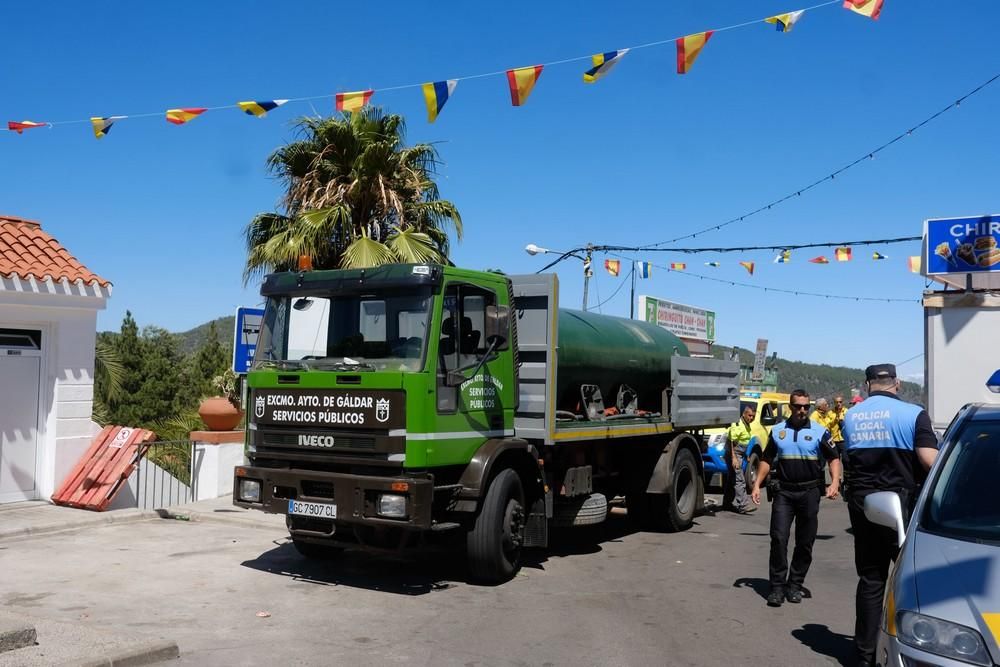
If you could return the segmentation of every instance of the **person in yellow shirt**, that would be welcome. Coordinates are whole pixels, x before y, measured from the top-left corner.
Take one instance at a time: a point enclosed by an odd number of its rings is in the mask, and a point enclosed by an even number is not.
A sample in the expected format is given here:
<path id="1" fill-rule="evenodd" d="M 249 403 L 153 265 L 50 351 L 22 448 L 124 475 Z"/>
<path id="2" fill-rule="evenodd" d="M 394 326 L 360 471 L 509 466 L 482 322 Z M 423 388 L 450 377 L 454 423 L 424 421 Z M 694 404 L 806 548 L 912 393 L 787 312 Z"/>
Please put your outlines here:
<path id="1" fill-rule="evenodd" d="M 847 408 L 844 403 L 844 398 L 842 394 L 838 394 L 834 396 L 834 404 L 833 411 L 835 418 L 832 429 L 830 428 L 832 442 L 835 444 L 842 459 L 843 458 L 844 444 L 844 437 L 842 431 L 843 423 L 845 419 Z"/>
<path id="2" fill-rule="evenodd" d="M 828 401 L 825 397 L 816 400 L 816 408 L 811 416 L 811 420 L 831 432 L 831 442 L 834 431 L 834 425 L 836 421 L 836 416 L 834 412 L 830 410 Z M 836 426 L 838 435 L 841 430 Z"/>
<path id="3" fill-rule="evenodd" d="M 753 437 L 751 428 L 756 414 L 756 409 L 754 405 L 745 405 L 740 421 L 730 426 L 727 432 L 727 448 L 729 456 L 730 473 L 723 503 L 724 508 L 729 508 L 741 514 L 749 514 L 757 508 L 749 503 L 744 472 L 744 466 L 747 448 Z"/>

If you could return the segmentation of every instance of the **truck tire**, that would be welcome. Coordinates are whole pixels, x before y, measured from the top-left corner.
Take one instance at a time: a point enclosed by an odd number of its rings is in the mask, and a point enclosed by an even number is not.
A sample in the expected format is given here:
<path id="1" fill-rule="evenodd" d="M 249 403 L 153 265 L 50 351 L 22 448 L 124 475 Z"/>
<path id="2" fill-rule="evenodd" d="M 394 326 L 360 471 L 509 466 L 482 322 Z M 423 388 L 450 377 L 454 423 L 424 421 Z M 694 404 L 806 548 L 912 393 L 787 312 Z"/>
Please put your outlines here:
<path id="1" fill-rule="evenodd" d="M 299 554 L 311 560 L 330 560 L 339 556 L 343 553 L 344 549 L 336 546 L 302 541 L 303 540 L 292 537 L 292 541 L 295 548 Z"/>
<path id="2" fill-rule="evenodd" d="M 677 451 L 672 468 L 671 492 L 661 495 L 662 500 L 661 511 L 657 513 L 657 520 L 662 522 L 663 528 L 670 532 L 676 532 L 688 529 L 692 525 L 699 503 L 699 499 L 703 494 L 703 480 L 699 472 L 697 462 L 690 450 L 684 448 Z"/>
<path id="3" fill-rule="evenodd" d="M 685 530 L 691 526 L 701 498 L 704 492 L 704 482 L 693 454 L 686 448 L 680 448 L 676 452 L 672 467 L 671 485 L 668 493 L 654 494 L 637 491 L 628 494 L 626 499 L 628 515 L 635 526 L 644 530 L 675 532 Z"/>
<path id="4" fill-rule="evenodd" d="M 607 498 L 603 494 L 593 493 L 588 496 L 568 499 L 556 502 L 553 509 L 552 526 L 562 528 L 595 525 L 604 522 L 607 516 L 608 508 Z"/>
<path id="5" fill-rule="evenodd" d="M 745 480 L 748 493 L 751 491 L 756 480 L 756 471 L 760 461 L 760 453 L 755 449 L 748 458 L 747 463 L 747 467 L 745 473 Z"/>
<path id="6" fill-rule="evenodd" d="M 481 510 L 467 536 L 467 553 L 471 577 L 478 582 L 493 585 L 502 583 L 513 577 L 520 568 L 526 515 L 523 487 L 519 476 L 513 469 L 504 469 L 492 480 L 483 501 Z"/>

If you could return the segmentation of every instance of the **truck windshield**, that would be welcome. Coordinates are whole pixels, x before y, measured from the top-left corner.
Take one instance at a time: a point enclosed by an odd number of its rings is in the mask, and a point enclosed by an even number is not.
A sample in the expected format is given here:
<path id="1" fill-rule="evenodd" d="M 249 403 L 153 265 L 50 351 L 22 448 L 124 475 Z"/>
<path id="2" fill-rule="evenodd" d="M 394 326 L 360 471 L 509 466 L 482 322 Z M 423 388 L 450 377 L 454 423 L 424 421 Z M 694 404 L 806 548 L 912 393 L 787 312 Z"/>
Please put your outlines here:
<path id="1" fill-rule="evenodd" d="M 968 422 L 956 434 L 932 488 L 922 524 L 923 528 L 944 536 L 977 541 L 1000 542 L 1000 506 L 995 499 L 996 474 L 1000 467 L 1000 421 L 973 421 Z"/>
<path id="2" fill-rule="evenodd" d="M 337 294 L 307 293 L 270 296 L 267 301 L 253 368 L 277 368 L 285 370 L 308 369 L 340 371 L 391 370 L 416 371 L 422 368 L 432 301 L 431 288 L 406 290 L 394 289 L 392 293 L 368 292 L 356 294 Z"/>

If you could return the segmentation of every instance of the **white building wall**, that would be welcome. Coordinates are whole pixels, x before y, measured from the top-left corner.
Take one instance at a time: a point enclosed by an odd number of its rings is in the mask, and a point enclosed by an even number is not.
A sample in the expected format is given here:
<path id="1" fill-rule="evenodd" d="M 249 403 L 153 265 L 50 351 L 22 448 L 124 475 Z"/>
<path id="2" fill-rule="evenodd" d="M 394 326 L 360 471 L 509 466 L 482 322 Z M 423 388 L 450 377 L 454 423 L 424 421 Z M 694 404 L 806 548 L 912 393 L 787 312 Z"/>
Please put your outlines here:
<path id="1" fill-rule="evenodd" d="M 37 498 L 48 500 L 65 476 L 88 448 L 93 432 L 91 417 L 93 394 L 93 372 L 97 311 L 106 308 L 106 297 L 73 296 L 0 291 L 0 326 L 7 327 L 38 329 L 42 331 L 43 358 L 41 373 L 40 411 L 36 479 Z"/>

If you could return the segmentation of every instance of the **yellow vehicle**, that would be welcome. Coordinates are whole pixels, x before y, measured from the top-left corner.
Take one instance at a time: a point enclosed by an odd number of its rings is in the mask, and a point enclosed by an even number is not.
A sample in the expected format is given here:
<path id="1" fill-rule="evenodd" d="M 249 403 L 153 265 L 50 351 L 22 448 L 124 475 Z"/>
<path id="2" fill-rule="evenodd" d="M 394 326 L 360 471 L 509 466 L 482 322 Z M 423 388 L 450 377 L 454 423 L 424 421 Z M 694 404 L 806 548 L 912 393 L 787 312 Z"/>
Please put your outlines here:
<path id="1" fill-rule="evenodd" d="M 748 489 L 752 489 L 756 476 L 756 469 L 768 440 L 771 428 L 790 415 L 789 394 L 776 392 L 753 392 L 740 392 L 740 416 L 747 406 L 754 407 L 756 414 L 751 426 L 752 437 L 747 449 L 744 465 L 745 477 Z M 724 487 L 728 471 L 726 461 L 727 427 L 705 430 L 702 452 L 706 487 Z"/>

